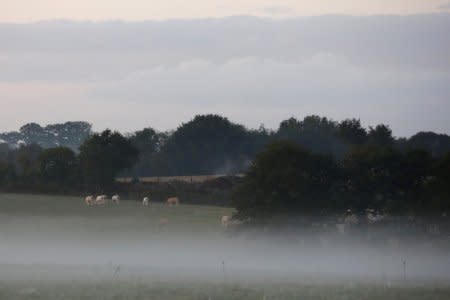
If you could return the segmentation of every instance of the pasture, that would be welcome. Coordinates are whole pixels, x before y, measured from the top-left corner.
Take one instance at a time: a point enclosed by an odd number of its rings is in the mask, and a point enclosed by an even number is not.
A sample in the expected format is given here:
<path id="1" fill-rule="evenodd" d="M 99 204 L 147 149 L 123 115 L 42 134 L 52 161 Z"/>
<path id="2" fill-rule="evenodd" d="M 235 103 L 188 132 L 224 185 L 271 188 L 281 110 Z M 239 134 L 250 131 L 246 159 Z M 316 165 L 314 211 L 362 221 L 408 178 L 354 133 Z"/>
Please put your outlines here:
<path id="1" fill-rule="evenodd" d="M 372 249 L 346 249 L 330 248 L 310 249 L 299 246 L 289 247 L 248 238 L 230 238 L 221 226 L 221 216 L 232 214 L 232 209 L 212 206 L 184 205 L 170 207 L 160 203 L 143 207 L 140 201 L 122 200 L 119 206 L 87 207 L 82 198 L 73 197 L 34 195 L 0 194 L 0 299 L 289 299 L 450 299 L 450 288 L 448 281 L 448 256 L 421 256 L 411 253 L 408 258 L 408 280 L 402 278 L 401 256 L 396 252 L 379 253 Z M 159 218 L 166 218 L 169 222 L 163 229 L 158 226 Z"/>
<path id="2" fill-rule="evenodd" d="M 118 206 L 110 203 L 108 205 L 91 207 L 86 206 L 82 197 L 53 196 L 40 195 L 0 194 L 0 213 L 3 221 L 11 222 L 9 228 L 14 229 L 23 228 L 28 234 L 35 231 L 51 233 L 55 230 L 59 232 L 63 230 L 66 235 L 73 234 L 85 234 L 94 236 L 112 234 L 120 236 L 129 234 L 136 235 L 143 235 L 147 238 L 152 235 L 158 235 L 158 220 L 164 217 L 170 220 L 167 230 L 169 234 L 216 234 L 221 231 L 220 224 L 220 216 L 232 214 L 232 209 L 214 206 L 184 205 L 177 207 L 170 207 L 163 203 L 150 203 L 149 207 L 143 207 L 141 200 L 123 200 Z"/>

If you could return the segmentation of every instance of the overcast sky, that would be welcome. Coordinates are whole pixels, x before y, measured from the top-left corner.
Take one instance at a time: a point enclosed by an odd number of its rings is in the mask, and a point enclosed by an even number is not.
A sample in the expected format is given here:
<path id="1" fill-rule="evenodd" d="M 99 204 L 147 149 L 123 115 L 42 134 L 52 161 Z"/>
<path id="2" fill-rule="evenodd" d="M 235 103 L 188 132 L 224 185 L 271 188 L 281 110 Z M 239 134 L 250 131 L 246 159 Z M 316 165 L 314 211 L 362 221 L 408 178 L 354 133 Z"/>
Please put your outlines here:
<path id="1" fill-rule="evenodd" d="M 33 121 L 45 124 L 70 120 L 88 120 L 98 130 L 108 127 L 124 131 L 130 131 L 149 126 L 162 130 L 174 128 L 200 113 L 219 113 L 250 127 L 257 127 L 262 123 L 271 128 L 276 128 L 280 120 L 293 116 L 300 118 L 309 114 L 325 115 L 337 120 L 349 117 L 361 118 L 365 125 L 374 125 L 381 122 L 390 124 L 397 136 L 408 136 L 420 130 L 431 130 L 450 134 L 450 2 L 429 0 L 351 1 L 274 1 L 266 0 L 230 1 L 211 0 L 179 1 L 123 1 L 0 0 L 0 95 L 0 131 L 15 130 L 25 123 Z M 334 15 L 329 14 L 350 14 L 354 16 Z"/>

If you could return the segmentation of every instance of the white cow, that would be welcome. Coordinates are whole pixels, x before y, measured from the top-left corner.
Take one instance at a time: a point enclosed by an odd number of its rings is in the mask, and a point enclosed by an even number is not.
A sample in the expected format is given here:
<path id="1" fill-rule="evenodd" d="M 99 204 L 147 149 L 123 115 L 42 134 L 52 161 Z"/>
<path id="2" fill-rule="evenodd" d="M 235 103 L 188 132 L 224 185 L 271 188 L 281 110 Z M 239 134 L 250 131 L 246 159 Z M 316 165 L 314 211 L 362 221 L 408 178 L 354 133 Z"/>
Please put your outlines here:
<path id="1" fill-rule="evenodd" d="M 144 197 L 142 201 L 142 205 L 144 206 L 148 206 L 149 204 L 149 198 L 148 197 Z"/>
<path id="2" fill-rule="evenodd" d="M 113 195 L 111 201 L 112 199 L 112 203 L 117 204 L 119 204 L 120 200 L 120 196 L 116 194 L 117 195 Z"/>
<path id="3" fill-rule="evenodd" d="M 98 205 L 105 205 L 107 200 L 107 196 L 105 195 L 100 195 L 96 197 L 95 204 Z"/>
<path id="4" fill-rule="evenodd" d="M 349 210 L 348 208 L 346 217 L 344 219 L 344 223 L 349 226 L 359 225 L 359 219 L 355 213 L 354 215 L 350 209 Z"/>
<path id="5" fill-rule="evenodd" d="M 384 216 L 377 212 L 376 214 L 374 211 L 369 211 L 366 215 L 368 223 L 371 224 L 377 223 L 380 222 L 384 219 Z"/>
<path id="6" fill-rule="evenodd" d="M 95 202 L 94 196 L 90 195 L 85 198 L 85 202 L 87 206 L 92 206 L 96 203 Z"/>
<path id="7" fill-rule="evenodd" d="M 221 221 L 221 226 L 224 228 L 229 228 L 227 227 L 231 224 L 230 223 L 231 218 L 229 216 L 225 215 L 226 216 L 222 216 Z"/>

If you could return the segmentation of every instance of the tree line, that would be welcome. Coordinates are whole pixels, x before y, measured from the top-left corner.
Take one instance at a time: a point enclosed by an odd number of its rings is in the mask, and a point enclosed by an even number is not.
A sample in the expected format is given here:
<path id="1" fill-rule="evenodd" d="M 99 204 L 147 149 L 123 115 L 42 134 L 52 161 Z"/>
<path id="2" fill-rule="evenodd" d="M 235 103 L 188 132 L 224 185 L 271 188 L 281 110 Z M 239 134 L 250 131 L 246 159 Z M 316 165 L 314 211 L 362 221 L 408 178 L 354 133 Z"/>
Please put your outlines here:
<path id="1" fill-rule="evenodd" d="M 15 131 L 0 133 L 0 146 L 7 146 L 15 148 L 25 145 L 36 144 L 44 148 L 49 148 L 61 146 L 68 147 L 76 152 L 83 141 L 91 135 L 91 124 L 81 121 L 77 121 L 75 122 L 68 122 L 57 124 L 50 124 L 44 127 L 36 123 L 29 123 L 22 126 L 19 131 Z"/>
<path id="2" fill-rule="evenodd" d="M 253 213 L 261 214 L 259 219 L 269 219 L 269 211 L 282 213 L 308 211 L 320 214 L 321 209 L 336 210 L 349 206 L 359 211 L 372 206 L 392 211 L 404 211 L 410 209 L 434 211 L 448 209 L 448 180 L 450 141 L 449 135 L 421 132 L 409 138 L 395 138 L 388 125 L 382 124 L 364 129 L 359 119 L 349 119 L 337 122 L 325 117 L 308 116 L 301 120 L 293 118 L 282 121 L 276 130 L 270 130 L 262 126 L 257 129 L 249 129 L 218 115 L 199 115 L 171 132 L 159 132 L 150 127 L 125 135 L 108 130 L 98 133 L 92 133 L 82 142 L 77 150 L 62 146 L 47 148 L 31 143 L 12 148 L 4 144 L 0 146 L 0 187 L 5 190 L 44 191 L 103 190 L 113 185 L 116 176 L 151 176 L 229 174 L 246 172 L 247 176 L 236 189 L 232 202 L 243 216 L 249 216 Z M 261 209 L 253 209 L 255 204 Z"/>
<path id="3" fill-rule="evenodd" d="M 421 132 L 409 138 L 395 138 L 388 125 L 382 124 L 367 128 L 363 128 L 359 119 L 349 119 L 337 122 L 327 118 L 313 115 L 300 120 L 293 118 L 282 121 L 277 130 L 271 130 L 261 126 L 257 129 L 248 129 L 241 125 L 230 122 L 227 118 L 216 115 L 200 115 L 188 122 L 180 125 L 174 132 L 158 132 L 150 127 L 129 135 L 131 141 L 139 151 L 139 157 L 135 166 L 125 173 L 130 176 L 167 176 L 178 175 L 231 174 L 241 172 L 247 169 L 257 154 L 263 150 L 266 145 L 278 140 L 289 140 L 315 153 L 330 155 L 337 159 L 343 158 L 347 152 L 355 146 L 370 145 L 385 147 L 391 147 L 402 152 L 412 149 L 421 149 L 427 151 L 434 157 L 439 157 L 450 151 L 450 136 L 431 132 Z"/>
<path id="4" fill-rule="evenodd" d="M 330 155 L 314 153 L 294 142 L 286 140 L 271 143 L 257 156 L 244 177 L 235 190 L 232 197 L 232 204 L 237 210 L 237 218 L 259 223 L 275 223 L 280 220 L 285 221 L 291 216 L 303 215 L 316 217 L 333 215 L 342 215 L 348 210 L 357 214 L 364 214 L 369 208 L 383 214 L 418 215 L 446 215 L 450 210 L 450 152 L 440 157 L 434 158 L 430 152 L 420 149 L 412 149 L 401 151 L 391 146 L 384 146 L 369 144 L 353 146 L 342 158 L 337 159 Z"/>

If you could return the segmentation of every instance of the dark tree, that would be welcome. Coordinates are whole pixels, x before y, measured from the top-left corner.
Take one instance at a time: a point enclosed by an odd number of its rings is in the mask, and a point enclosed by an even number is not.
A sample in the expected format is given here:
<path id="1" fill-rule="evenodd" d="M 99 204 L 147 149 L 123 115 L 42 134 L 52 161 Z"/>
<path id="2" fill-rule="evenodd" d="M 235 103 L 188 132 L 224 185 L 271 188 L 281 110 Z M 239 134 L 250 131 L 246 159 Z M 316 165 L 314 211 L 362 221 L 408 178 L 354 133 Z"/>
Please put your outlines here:
<path id="1" fill-rule="evenodd" d="M 369 143 L 374 145 L 383 146 L 391 146 L 393 145 L 395 140 L 392 135 L 392 131 L 389 127 L 389 126 L 382 124 L 378 124 L 375 128 L 371 127 L 369 127 L 368 140 Z"/>
<path id="2" fill-rule="evenodd" d="M 437 209 L 438 211 L 443 212 L 450 213 L 450 152 L 449 152 L 438 160 L 436 164 L 433 169 L 433 177 L 431 180 L 429 187 L 429 191 L 432 196 L 430 206 Z"/>
<path id="3" fill-rule="evenodd" d="M 389 147 L 383 147 L 371 145 L 365 145 L 352 149 L 341 163 L 346 174 L 346 193 L 341 197 L 342 201 L 341 206 L 347 206 L 353 209 L 361 212 L 368 208 L 376 208 L 392 212 L 420 210 L 424 208 L 423 202 L 424 196 L 424 186 L 426 178 L 430 175 L 430 167 L 432 163 L 431 157 L 426 152 L 418 151 L 414 151 L 403 153 Z"/>
<path id="4" fill-rule="evenodd" d="M 147 128 L 136 132 L 130 136 L 130 140 L 134 146 L 139 150 L 139 157 L 137 162 L 134 167 L 126 172 L 127 175 L 132 176 L 146 176 L 159 175 L 163 174 L 165 169 L 167 169 L 167 164 L 163 161 L 163 157 L 161 154 L 161 150 L 169 137 L 169 134 L 164 132 L 158 132 L 151 128 Z"/>
<path id="5" fill-rule="evenodd" d="M 339 123 L 337 135 L 344 141 L 349 144 L 354 145 L 359 145 L 363 144 L 367 142 L 368 135 L 366 129 L 362 127 L 359 119 L 347 119 Z"/>
<path id="6" fill-rule="evenodd" d="M 138 150 L 141 155 L 147 155 L 152 154 L 160 150 L 166 138 L 164 134 L 156 132 L 153 128 L 146 128 L 136 132 L 129 138 L 132 143 Z"/>
<path id="7" fill-rule="evenodd" d="M 13 152 L 13 160 L 17 173 L 24 182 L 31 182 L 35 180 L 39 171 L 38 164 L 38 158 L 41 153 L 43 149 L 35 143 L 30 145 L 24 145 L 20 147 L 20 148 Z"/>
<path id="8" fill-rule="evenodd" d="M 6 147 L 1 146 L 6 144 L 1 144 L 0 145 L 0 186 L 7 185 L 14 183 L 14 182 L 16 178 L 16 174 L 14 166 L 12 159 L 12 152 L 7 145 L 6 145 Z"/>
<path id="9" fill-rule="evenodd" d="M 278 130 L 276 134 L 276 138 L 283 140 L 290 140 L 295 142 L 307 149 L 308 149 L 316 153 L 327 154 L 332 154 L 339 158 L 344 153 L 345 147 L 343 143 L 336 137 L 337 127 L 337 123 L 324 117 L 322 117 L 313 115 L 305 117 L 302 121 L 292 118 L 281 122 Z"/>
<path id="10" fill-rule="evenodd" d="M 163 148 L 161 155 L 167 165 L 166 172 L 171 175 L 183 175 L 225 173 L 238 171 L 245 167 L 247 162 L 253 157 L 255 150 L 250 142 L 249 133 L 243 126 L 231 123 L 228 119 L 217 115 L 199 115 L 189 122 L 181 125 L 169 138 Z"/>
<path id="11" fill-rule="evenodd" d="M 108 129 L 99 134 L 94 134 L 81 145 L 79 154 L 81 171 L 85 183 L 90 184 L 95 184 L 104 186 L 112 183 L 117 175 L 122 171 L 133 166 L 137 160 L 138 154 L 138 150 L 132 145 L 131 141 L 127 139 L 118 132 L 113 132 Z"/>
<path id="12" fill-rule="evenodd" d="M 331 157 L 312 153 L 295 143 L 287 141 L 273 142 L 261 153 L 257 156 L 245 177 L 234 193 L 232 199 L 232 204 L 237 210 L 237 217 L 246 220 L 257 223 L 267 223 L 280 216 L 315 214 L 320 214 L 326 211 L 329 206 L 330 188 L 338 172 L 337 167 Z"/>
<path id="13" fill-rule="evenodd" d="M 46 182 L 56 183 L 62 185 L 66 185 L 73 184 L 77 180 L 79 167 L 77 158 L 75 154 L 71 149 L 64 147 L 57 147 L 44 150 L 40 155 L 38 160 L 39 164 L 40 175 L 42 179 Z"/>
<path id="14" fill-rule="evenodd" d="M 450 151 L 450 136 L 443 134 L 439 134 L 432 132 L 419 132 L 410 138 L 406 143 L 406 148 L 411 149 L 420 149 L 425 150 L 431 153 L 435 157 L 441 157 Z"/>

